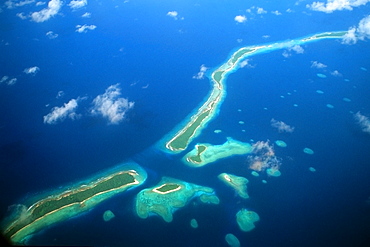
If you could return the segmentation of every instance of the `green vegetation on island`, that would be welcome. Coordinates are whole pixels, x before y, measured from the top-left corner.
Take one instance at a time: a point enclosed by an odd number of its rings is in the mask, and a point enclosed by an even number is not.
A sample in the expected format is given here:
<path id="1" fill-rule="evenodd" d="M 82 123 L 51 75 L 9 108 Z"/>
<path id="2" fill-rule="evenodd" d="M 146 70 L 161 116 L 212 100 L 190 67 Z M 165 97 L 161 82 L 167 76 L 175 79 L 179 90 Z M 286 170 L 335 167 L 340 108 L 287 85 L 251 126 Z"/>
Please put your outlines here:
<path id="1" fill-rule="evenodd" d="M 200 167 L 218 160 L 235 155 L 240 155 L 250 153 L 252 152 L 252 147 L 249 143 L 245 143 L 237 141 L 229 137 L 224 144 L 220 145 L 213 145 L 204 143 L 202 144 L 197 144 L 194 149 L 185 155 L 183 159 L 183 162 L 192 167 Z"/>
<path id="2" fill-rule="evenodd" d="M 165 148 L 172 152 L 180 152 L 186 149 L 189 144 L 195 137 L 199 135 L 202 130 L 207 124 L 210 121 L 214 118 L 217 111 L 220 106 L 225 95 L 225 82 L 228 74 L 232 73 L 238 68 L 238 64 L 244 59 L 257 54 L 280 49 L 284 49 L 303 44 L 307 42 L 312 42 L 320 39 L 333 38 L 342 38 L 348 33 L 344 31 L 338 31 L 336 32 L 328 32 L 316 34 L 305 38 L 257 46 L 242 47 L 232 54 L 228 60 L 216 69 L 215 69 L 211 75 L 212 87 L 210 95 L 202 106 L 190 117 L 190 121 L 180 128 L 180 129 L 170 140 L 165 142 Z"/>
<path id="3" fill-rule="evenodd" d="M 136 212 L 139 217 L 144 219 L 154 214 L 160 216 L 167 222 L 171 222 L 173 219 L 173 213 L 186 205 L 195 197 L 200 197 L 200 201 L 204 203 L 209 203 L 218 204 L 219 200 L 212 188 L 200 186 L 198 185 L 167 177 L 163 177 L 159 184 L 154 187 L 145 189 L 139 192 L 136 199 Z M 166 187 L 170 184 L 173 189 L 165 192 L 161 192 L 161 188 Z"/>
<path id="4" fill-rule="evenodd" d="M 92 208 L 99 203 L 111 197 L 116 194 L 124 191 L 132 187 L 142 184 L 146 179 L 147 174 L 141 167 L 136 164 L 130 164 L 129 166 L 125 166 L 126 170 L 121 170 L 114 173 L 75 187 L 54 195 L 52 195 L 37 201 L 28 207 L 25 205 L 15 205 L 13 214 L 6 219 L 5 227 L 3 231 L 4 236 L 8 238 L 12 243 L 19 244 L 23 242 L 28 236 L 50 225 L 64 220 L 77 215 Z"/>

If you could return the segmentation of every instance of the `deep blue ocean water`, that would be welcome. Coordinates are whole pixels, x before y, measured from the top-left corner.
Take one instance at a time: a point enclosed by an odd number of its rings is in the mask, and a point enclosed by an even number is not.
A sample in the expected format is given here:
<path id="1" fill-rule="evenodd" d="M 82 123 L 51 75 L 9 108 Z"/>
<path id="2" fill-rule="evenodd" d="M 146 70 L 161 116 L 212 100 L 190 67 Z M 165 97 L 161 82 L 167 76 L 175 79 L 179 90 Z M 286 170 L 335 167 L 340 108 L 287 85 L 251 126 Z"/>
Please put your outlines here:
<path id="1" fill-rule="evenodd" d="M 2 198 L 0 202 L 0 218 L 4 218 L 10 205 L 24 202 L 37 195 L 87 178 L 128 160 L 134 160 L 148 171 L 148 180 L 144 185 L 108 200 L 82 215 L 52 226 L 29 239 L 29 245 L 152 246 L 227 246 L 223 236 L 231 232 L 240 239 L 242 246 L 366 246 L 370 241 L 370 205 L 366 202 L 370 196 L 370 135 L 362 131 L 354 117 L 356 111 L 370 117 L 370 49 L 368 40 L 360 41 L 353 45 L 346 45 L 337 40 L 325 40 L 302 45 L 304 51 L 301 55 L 293 51 L 279 50 L 251 57 L 247 66 L 230 75 L 227 80 L 227 94 L 218 115 L 194 141 L 221 144 L 229 137 L 245 142 L 283 140 L 288 144 L 286 148 L 275 147 L 276 155 L 282 160 L 281 177 L 252 176 L 246 163 L 248 156 L 234 156 L 197 169 L 187 167 L 180 161 L 184 153 L 174 155 L 165 153 L 157 148 L 157 143 L 170 132 L 204 101 L 210 90 L 209 78 L 193 79 L 202 64 L 209 68 L 208 73 L 223 63 L 238 47 L 282 41 L 327 31 L 346 31 L 370 13 L 368 5 L 329 14 L 313 11 L 305 7 L 310 1 L 251 1 L 154 1 L 150 0 L 112 1 L 89 1 L 85 7 L 72 11 L 65 1 L 58 14 L 42 23 L 19 19 L 16 14 L 22 12 L 26 14 L 45 8 L 34 3 L 11 9 L 3 5 L 0 14 L 0 79 L 4 76 L 18 79 L 14 85 L 0 84 L 0 182 Z M 204 205 L 195 200 L 175 213 L 173 222 L 165 223 L 160 217 L 138 218 L 134 211 L 134 196 L 143 188 L 154 186 L 164 175 L 190 182 L 214 188 L 221 201 L 220 205 Z M 118 82 L 123 98 L 136 103 L 119 124 L 110 124 L 106 118 L 89 114 L 93 99 Z M 56 108 L 78 97 L 82 98 L 76 112 L 82 116 L 75 120 L 67 119 L 51 125 L 43 123 L 43 117 Z M 250 198 L 245 200 L 238 197 L 216 178 L 222 171 L 249 178 L 248 190 Z M 257 212 L 261 219 L 254 230 L 246 233 L 239 230 L 234 216 L 243 207 Z M 294 133 L 280 133 L 269 125 L 272 118 L 285 122 L 295 127 Z M 75 32 L 75 25 L 97 25 L 96 29 L 81 33 Z M 111 222 L 104 222 L 101 215 L 110 208 L 117 216 Z M 23 70 L 35 66 L 41 68 L 35 75 L 25 74 Z M 245 15 L 248 19 L 243 23 L 236 23 L 233 18 L 238 15 Z M 313 60 L 327 65 L 324 69 L 311 68 Z M 261 7 L 268 12 L 259 16 L 254 8 L 247 12 L 252 6 Z M 192 229 L 189 222 L 195 217 L 199 224 L 199 229 Z M 50 40 L 45 34 L 51 30 L 59 36 Z M 315 151 L 312 156 L 302 152 L 306 146 Z M 177 20 L 167 15 L 168 11 L 178 11 Z M 85 12 L 92 13 L 90 18 L 80 17 Z M 342 76 L 330 75 L 336 69 Z M 326 78 L 317 77 L 318 73 L 326 74 Z M 309 172 L 308 167 L 314 167 L 316 172 Z M 222 133 L 214 134 L 215 129 L 221 129 Z M 277 9 L 281 15 L 270 13 Z M 284 51 L 289 53 L 288 58 L 282 55 Z M 349 98 L 352 102 L 345 102 L 342 98 Z M 61 90 L 64 95 L 56 97 Z"/>

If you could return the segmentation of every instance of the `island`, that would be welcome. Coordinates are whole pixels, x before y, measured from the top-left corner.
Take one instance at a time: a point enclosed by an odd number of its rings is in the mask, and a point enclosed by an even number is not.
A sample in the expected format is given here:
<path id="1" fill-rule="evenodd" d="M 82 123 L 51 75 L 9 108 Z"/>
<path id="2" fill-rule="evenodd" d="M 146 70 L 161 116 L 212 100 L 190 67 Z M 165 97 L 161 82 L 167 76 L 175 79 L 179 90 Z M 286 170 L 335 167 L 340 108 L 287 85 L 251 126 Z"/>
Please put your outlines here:
<path id="1" fill-rule="evenodd" d="M 247 232 L 252 230 L 255 228 L 255 224 L 254 223 L 260 220 L 259 216 L 256 212 L 242 208 L 236 215 L 237 222 L 241 231 Z"/>
<path id="2" fill-rule="evenodd" d="M 203 104 L 191 114 L 187 117 L 185 121 L 180 124 L 169 134 L 160 141 L 162 147 L 163 143 L 164 145 L 163 151 L 177 153 L 185 150 L 193 139 L 198 136 L 211 120 L 216 116 L 219 111 L 220 106 L 226 95 L 225 85 L 228 75 L 234 72 L 240 68 L 239 64 L 248 57 L 281 49 L 286 49 L 298 45 L 324 39 L 341 39 L 348 33 L 345 31 L 337 31 L 335 32 L 327 32 L 315 34 L 310 36 L 298 39 L 273 43 L 264 45 L 243 47 L 233 52 L 229 58 L 211 73 L 210 79 L 211 83 L 211 91 Z"/>
<path id="3" fill-rule="evenodd" d="M 212 188 L 202 186 L 186 182 L 176 179 L 168 177 L 163 177 L 159 184 L 154 187 L 145 189 L 139 192 L 136 198 L 136 213 L 140 218 L 145 219 L 152 215 L 157 215 L 163 218 L 164 221 L 169 222 L 173 221 L 173 213 L 186 205 L 194 198 L 199 197 L 200 201 L 204 203 L 219 204 L 219 199 Z"/>
<path id="4" fill-rule="evenodd" d="M 244 178 L 245 177 L 238 176 L 231 174 L 226 173 L 222 173 L 218 175 L 218 178 L 222 181 L 228 186 L 229 186 L 235 190 L 238 194 L 241 197 L 245 199 L 249 198 L 249 196 L 247 192 L 247 183 L 249 182 L 248 179 Z"/>
<path id="5" fill-rule="evenodd" d="M 253 150 L 252 146 L 248 143 L 244 143 L 233 139 L 229 137 L 225 143 L 221 145 L 213 145 L 205 143 L 203 144 L 197 144 L 193 150 L 188 153 L 183 157 L 182 161 L 189 166 L 194 167 L 201 167 L 203 166 L 221 159 L 235 155 L 241 155 L 251 153 Z"/>
<path id="6" fill-rule="evenodd" d="M 115 168 L 114 172 L 110 171 L 104 173 L 104 176 L 95 177 L 63 191 L 51 194 L 42 199 L 36 201 L 29 206 L 21 204 L 11 206 L 14 210 L 12 214 L 4 221 L 5 229 L 2 234 L 14 244 L 23 244 L 29 236 L 55 223 L 68 219 L 88 210 L 107 199 L 117 194 L 125 191 L 129 189 L 142 184 L 147 178 L 147 172 L 135 163 L 129 163 Z"/>

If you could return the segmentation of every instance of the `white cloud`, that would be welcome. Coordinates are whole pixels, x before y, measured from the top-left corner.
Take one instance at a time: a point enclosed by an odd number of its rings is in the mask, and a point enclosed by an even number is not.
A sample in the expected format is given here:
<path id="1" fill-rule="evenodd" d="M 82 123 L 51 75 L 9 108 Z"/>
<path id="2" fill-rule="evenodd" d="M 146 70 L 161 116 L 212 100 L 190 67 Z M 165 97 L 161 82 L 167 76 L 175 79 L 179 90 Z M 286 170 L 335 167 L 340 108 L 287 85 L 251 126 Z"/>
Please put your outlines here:
<path id="1" fill-rule="evenodd" d="M 63 97 L 65 93 L 63 92 L 65 91 L 59 91 L 57 94 L 56 98 L 58 99 Z"/>
<path id="2" fill-rule="evenodd" d="M 307 4 L 306 7 L 312 10 L 317 11 L 328 13 L 331 13 L 338 10 L 348 10 L 352 11 L 353 7 L 358 7 L 362 5 L 366 5 L 370 0 L 327 0 L 327 2 L 326 3 L 322 2 L 313 2 L 311 5 Z"/>
<path id="3" fill-rule="evenodd" d="M 0 79 L 0 83 L 2 83 L 6 81 L 9 77 L 8 76 L 4 76 Z"/>
<path id="4" fill-rule="evenodd" d="M 20 1 L 16 2 L 16 0 L 9 0 L 5 2 L 5 6 L 10 9 L 16 8 L 17 7 L 21 7 L 25 5 L 27 5 L 35 2 L 35 0 L 28 0 Z"/>
<path id="5" fill-rule="evenodd" d="M 181 19 L 179 20 L 184 20 L 184 17 L 180 17 L 177 11 L 169 11 L 167 14 L 167 16 L 169 16 L 175 19 L 176 20 Z"/>
<path id="6" fill-rule="evenodd" d="M 36 6 L 40 6 L 46 4 L 46 2 L 38 2 L 37 1 Z"/>
<path id="7" fill-rule="evenodd" d="M 266 11 L 262 8 L 261 7 L 257 7 L 257 14 L 265 14 L 268 12 Z"/>
<path id="8" fill-rule="evenodd" d="M 75 10 L 83 7 L 87 5 L 87 0 L 72 0 L 68 5 L 71 9 Z"/>
<path id="9" fill-rule="evenodd" d="M 324 64 L 317 61 L 311 61 L 311 68 L 315 68 L 320 69 L 325 68 L 328 66 Z"/>
<path id="10" fill-rule="evenodd" d="M 16 16 L 23 20 L 27 19 L 27 17 L 22 11 L 21 13 L 17 13 Z"/>
<path id="11" fill-rule="evenodd" d="M 242 23 L 247 21 L 247 18 L 243 15 L 244 16 L 241 15 L 237 15 L 239 16 L 235 16 L 234 20 L 239 23 Z"/>
<path id="12" fill-rule="evenodd" d="M 290 57 L 291 55 L 288 51 L 284 50 L 286 51 L 283 51 L 282 55 L 286 58 Z"/>
<path id="13" fill-rule="evenodd" d="M 270 12 L 273 14 L 278 15 L 282 15 L 282 13 L 277 10 L 273 11 Z"/>
<path id="14" fill-rule="evenodd" d="M 24 69 L 24 73 L 29 74 L 35 75 L 40 69 L 39 67 L 35 66 L 33 67 L 32 67 Z"/>
<path id="15" fill-rule="evenodd" d="M 351 28 L 350 28 L 344 36 L 342 40 L 342 43 L 347 44 L 355 44 L 357 41 L 356 33 L 356 29 L 357 28 L 353 27 Z"/>
<path id="16" fill-rule="evenodd" d="M 204 77 L 205 72 L 210 68 L 207 68 L 203 63 L 200 67 L 200 71 L 195 75 L 194 74 L 193 79 L 203 79 Z"/>
<path id="17" fill-rule="evenodd" d="M 54 107 L 49 114 L 45 115 L 43 118 L 44 119 L 44 123 L 49 124 L 55 124 L 59 121 L 64 121 L 67 117 L 72 119 L 76 119 L 78 116 L 75 112 L 78 106 L 78 100 L 80 99 L 71 99 L 68 103 L 64 103 L 64 106 L 60 107 Z"/>
<path id="18" fill-rule="evenodd" d="M 86 18 L 90 18 L 91 17 L 91 13 L 87 12 L 85 13 L 80 17 Z"/>
<path id="19" fill-rule="evenodd" d="M 297 53 L 297 54 L 301 54 L 304 53 L 304 49 L 300 46 L 299 45 L 295 45 L 290 47 L 281 54 L 285 57 L 286 57 L 286 58 L 291 56 L 292 54 L 289 52 L 293 51 Z"/>
<path id="20" fill-rule="evenodd" d="M 173 18 L 177 19 L 178 13 L 177 11 L 169 11 L 167 14 L 167 16 L 169 16 Z"/>
<path id="21" fill-rule="evenodd" d="M 332 72 L 331 71 L 331 75 L 339 77 L 343 75 L 337 70 L 336 70 Z"/>
<path id="22" fill-rule="evenodd" d="M 76 28 L 76 32 L 82 33 L 86 33 L 88 29 L 89 30 L 93 30 L 98 26 L 93 25 L 89 25 L 83 24 L 85 25 L 77 25 Z"/>
<path id="23" fill-rule="evenodd" d="M 48 31 L 46 34 L 46 36 L 50 39 L 54 39 L 58 37 L 58 34 L 57 34 L 52 31 Z"/>
<path id="24" fill-rule="evenodd" d="M 359 112 L 357 112 L 354 116 L 361 128 L 362 128 L 363 132 L 369 133 L 370 135 L 370 122 L 369 118 L 363 115 Z"/>
<path id="25" fill-rule="evenodd" d="M 6 81 L 7 85 L 13 85 L 17 82 L 17 78 L 14 78 L 10 79 L 7 83 Z"/>
<path id="26" fill-rule="evenodd" d="M 298 45 L 296 45 L 292 47 L 288 50 L 293 50 L 294 51 L 298 54 L 300 54 L 304 53 L 304 49 L 300 46 Z"/>
<path id="27" fill-rule="evenodd" d="M 97 96 L 93 101 L 93 107 L 90 112 L 94 115 L 100 115 L 108 119 L 110 124 L 117 124 L 124 119 L 126 112 L 134 106 L 134 102 L 130 102 L 124 98 L 118 98 L 121 94 L 121 90 L 118 86 L 118 83 L 107 88 L 104 94 Z"/>
<path id="28" fill-rule="evenodd" d="M 345 35 L 342 40 L 342 43 L 347 44 L 353 44 L 357 43 L 358 40 L 365 40 L 366 38 L 370 38 L 370 15 L 368 15 L 368 16 L 360 20 L 360 21 L 357 28 L 355 27 L 351 27 Z"/>
<path id="29" fill-rule="evenodd" d="M 249 68 L 254 68 L 255 66 L 256 65 L 251 65 L 249 62 L 252 60 L 250 59 L 246 59 L 242 61 L 239 63 L 240 68 L 243 68 L 247 66 Z"/>
<path id="30" fill-rule="evenodd" d="M 48 7 L 41 10 L 40 11 L 31 13 L 31 17 L 33 21 L 38 22 L 43 22 L 49 19 L 58 13 L 62 5 L 62 1 L 60 0 L 50 0 L 48 4 Z"/>

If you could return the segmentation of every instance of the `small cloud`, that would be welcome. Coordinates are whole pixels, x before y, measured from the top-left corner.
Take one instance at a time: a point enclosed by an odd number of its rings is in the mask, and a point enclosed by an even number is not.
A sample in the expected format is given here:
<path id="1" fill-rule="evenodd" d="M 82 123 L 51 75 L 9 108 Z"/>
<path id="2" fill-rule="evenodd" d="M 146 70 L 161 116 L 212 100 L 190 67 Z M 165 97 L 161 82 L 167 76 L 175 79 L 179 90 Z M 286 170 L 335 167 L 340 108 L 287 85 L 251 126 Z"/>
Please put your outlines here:
<path id="1" fill-rule="evenodd" d="M 16 16 L 23 20 L 27 19 L 27 17 L 22 11 L 21 13 L 17 13 Z"/>
<path id="2" fill-rule="evenodd" d="M 353 44 L 357 43 L 356 30 L 356 29 L 357 28 L 353 27 L 351 28 L 350 28 L 344 36 L 342 40 L 342 43 L 345 44 Z"/>
<path id="3" fill-rule="evenodd" d="M 35 0 L 27 0 L 16 2 L 16 0 L 9 0 L 5 2 L 5 5 L 8 9 L 12 9 L 17 7 L 21 7 L 35 2 Z"/>
<path id="4" fill-rule="evenodd" d="M 298 45 L 296 45 L 291 48 L 289 49 L 294 51 L 298 54 L 300 54 L 304 53 L 304 49 L 300 46 Z"/>
<path id="5" fill-rule="evenodd" d="M 271 13 L 278 16 L 278 15 L 282 15 L 282 13 L 276 10 L 275 11 L 271 11 Z"/>
<path id="6" fill-rule="evenodd" d="M 203 63 L 200 67 L 200 71 L 195 75 L 194 74 L 193 79 L 204 79 L 205 72 L 210 68 L 207 68 Z"/>
<path id="7" fill-rule="evenodd" d="M 0 79 L 0 83 L 2 83 L 6 81 L 6 79 L 7 81 L 9 77 L 8 76 L 4 76 Z"/>
<path id="8" fill-rule="evenodd" d="M 279 131 L 277 132 L 283 133 L 281 132 L 292 133 L 294 131 L 294 127 L 292 127 L 289 125 L 281 121 L 278 121 L 274 119 L 270 119 L 272 120 L 270 122 L 272 127 L 277 129 Z"/>
<path id="9" fill-rule="evenodd" d="M 290 51 L 293 51 L 297 53 L 297 54 L 301 54 L 304 53 L 304 49 L 300 46 L 299 45 L 295 45 L 291 47 L 290 47 L 286 50 L 284 51 L 282 55 L 287 58 L 288 57 L 292 56 L 291 55 Z"/>
<path id="10" fill-rule="evenodd" d="M 91 17 L 91 13 L 87 12 L 85 13 L 80 17 L 86 18 L 90 18 Z"/>
<path id="11" fill-rule="evenodd" d="M 262 38 L 266 38 L 264 39 L 270 38 L 270 35 L 263 35 Z"/>
<path id="12" fill-rule="evenodd" d="M 63 97 L 64 96 L 64 92 L 63 91 L 59 91 L 57 94 L 56 98 L 58 99 Z"/>
<path id="13" fill-rule="evenodd" d="M 58 34 L 57 34 L 52 31 L 50 31 L 46 33 L 46 36 L 50 39 L 54 39 L 58 37 Z"/>
<path id="14" fill-rule="evenodd" d="M 38 2 L 37 1 L 36 6 L 46 5 L 45 4 L 47 3 L 45 2 L 40 2 L 42 1 Z"/>
<path id="15" fill-rule="evenodd" d="M 290 57 L 291 56 L 291 52 L 290 54 L 289 52 L 285 50 L 286 51 L 283 51 L 282 55 L 286 58 Z"/>
<path id="16" fill-rule="evenodd" d="M 363 116 L 360 112 L 358 112 L 354 115 L 355 121 L 356 119 L 358 123 L 362 129 L 363 132 L 370 134 L 370 121 L 368 116 L 367 118 L 364 114 Z"/>
<path id="17" fill-rule="evenodd" d="M 184 17 L 180 17 L 177 11 L 169 11 L 167 14 L 167 16 L 169 16 L 175 19 L 176 20 L 181 19 L 179 20 L 184 20 Z"/>
<path id="18" fill-rule="evenodd" d="M 247 21 L 247 18 L 243 15 L 244 16 L 241 15 L 237 15 L 239 16 L 235 16 L 234 20 L 239 23 L 243 23 Z"/>
<path id="19" fill-rule="evenodd" d="M 178 13 L 177 11 L 169 11 L 167 14 L 167 16 L 169 16 L 175 19 L 177 19 Z"/>
<path id="20" fill-rule="evenodd" d="M 8 85 L 13 85 L 17 82 L 17 78 L 13 78 L 6 82 L 7 84 Z"/>
<path id="21" fill-rule="evenodd" d="M 294 12 L 292 9 L 288 8 L 286 11 L 287 13 L 291 13 Z"/>
<path id="22" fill-rule="evenodd" d="M 48 7 L 41 10 L 40 11 L 31 13 L 31 19 L 36 22 L 43 22 L 49 19 L 58 13 L 62 5 L 62 1 L 60 0 L 50 0 L 48 4 Z"/>
<path id="23" fill-rule="evenodd" d="M 338 70 L 334 70 L 336 71 L 331 72 L 331 75 L 338 77 L 341 77 L 342 75 Z"/>
<path id="24" fill-rule="evenodd" d="M 257 7 L 257 14 L 265 14 L 268 12 L 266 11 L 262 8 L 261 7 Z"/>
<path id="25" fill-rule="evenodd" d="M 77 25 L 76 28 L 76 32 L 81 33 L 86 33 L 88 29 L 89 30 L 93 30 L 98 26 L 93 25 L 89 25 L 83 24 L 85 25 Z"/>
<path id="26" fill-rule="evenodd" d="M 324 64 L 317 61 L 311 61 L 311 68 L 315 68 L 320 69 L 325 68 L 328 66 Z"/>
<path id="27" fill-rule="evenodd" d="M 32 67 L 24 69 L 24 73 L 29 74 L 35 75 L 40 69 L 39 67 L 35 66 L 33 67 Z"/>
<path id="28" fill-rule="evenodd" d="M 365 40 L 366 38 L 370 38 L 370 15 L 369 15 L 362 19 L 361 19 L 357 27 L 358 28 L 354 27 L 350 28 L 343 38 L 342 41 L 342 43 L 347 44 L 353 44 L 357 43 L 358 40 Z"/>
<path id="29" fill-rule="evenodd" d="M 239 63 L 239 67 L 242 68 L 246 67 L 247 66 L 249 68 L 253 68 L 256 66 L 252 66 L 250 63 L 249 65 L 250 59 L 246 59 L 244 60 Z"/>
<path id="30" fill-rule="evenodd" d="M 78 106 L 78 100 L 80 99 L 71 99 L 68 103 L 64 103 L 64 106 L 60 107 L 54 107 L 49 114 L 48 114 L 43 117 L 45 125 L 46 124 L 56 124 L 57 122 L 65 120 L 66 118 L 70 118 L 73 120 L 79 117 L 75 112 Z"/>
<path id="31" fill-rule="evenodd" d="M 353 7 L 359 7 L 359 6 L 367 4 L 370 0 L 327 0 L 327 2 L 326 3 L 322 2 L 313 2 L 311 5 L 307 4 L 306 7 L 314 11 L 318 11 L 327 13 L 331 13 L 338 10 L 340 11 L 343 10 L 349 10 L 349 11 L 353 10 Z"/>
<path id="32" fill-rule="evenodd" d="M 71 9 L 75 10 L 83 7 L 87 5 L 87 0 L 72 0 L 68 5 Z"/>
<path id="33" fill-rule="evenodd" d="M 121 95 L 121 91 L 117 83 L 116 85 L 112 85 L 106 89 L 105 93 L 96 97 L 93 101 L 93 107 L 90 112 L 94 115 L 100 115 L 108 119 L 110 124 L 117 124 L 123 120 L 127 111 L 134 107 L 134 102 L 130 102 L 124 98 L 117 98 Z"/>
<path id="34" fill-rule="evenodd" d="M 236 41 L 239 43 L 240 43 L 244 40 L 242 39 L 237 39 Z"/>

